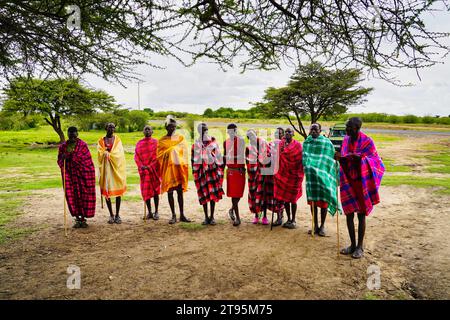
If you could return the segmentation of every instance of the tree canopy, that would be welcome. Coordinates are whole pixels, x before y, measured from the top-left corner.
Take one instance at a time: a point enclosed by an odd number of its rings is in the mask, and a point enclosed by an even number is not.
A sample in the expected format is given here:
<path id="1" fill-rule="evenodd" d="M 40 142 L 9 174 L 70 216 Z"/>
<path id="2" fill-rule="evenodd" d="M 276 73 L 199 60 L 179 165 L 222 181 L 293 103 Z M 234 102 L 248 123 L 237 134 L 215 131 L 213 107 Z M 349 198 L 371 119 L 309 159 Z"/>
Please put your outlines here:
<path id="1" fill-rule="evenodd" d="M 67 1 L 1 0 L 0 5 L 0 74 L 9 79 L 25 73 L 40 77 L 45 75 L 76 76 L 90 72 L 109 80 L 120 80 L 134 78 L 133 67 L 142 63 L 151 64 L 155 55 L 172 57 L 187 65 L 204 58 L 215 62 L 225 68 L 237 62 L 242 70 L 249 68 L 271 69 L 279 67 L 283 61 L 296 64 L 320 58 L 326 66 L 349 65 L 370 70 L 381 77 L 389 79 L 388 71 L 394 68 L 412 68 L 418 70 L 436 63 L 450 51 L 447 42 L 449 35 L 448 30 L 431 30 L 423 18 L 430 12 L 448 15 L 449 1 L 445 0 L 336 0 L 332 1 L 326 0 L 184 0 L 117 0 L 111 1 L 71 0 L 70 4 L 79 7 L 79 14 Z M 70 22 L 74 22 L 79 28 L 70 27 Z"/>
<path id="2" fill-rule="evenodd" d="M 256 105 L 267 111 L 272 117 L 282 116 L 286 117 L 297 132 L 306 138 L 308 134 L 305 129 L 301 117 L 309 114 L 312 123 L 316 122 L 323 116 L 335 116 L 345 113 L 348 107 L 363 102 L 366 95 L 371 92 L 372 88 L 365 88 L 358 85 L 361 80 L 361 71 L 357 69 L 340 69 L 334 70 L 328 69 L 318 62 L 313 62 L 299 67 L 291 77 L 286 87 L 278 88 L 269 88 L 265 91 L 264 102 Z M 298 125 L 296 126 L 292 121 L 290 115 L 295 114 Z"/>
<path id="3" fill-rule="evenodd" d="M 100 90 L 93 90 L 82 85 L 75 79 L 55 79 L 47 80 L 18 78 L 11 81 L 4 90 L 5 98 L 3 104 L 3 110 L 7 112 L 21 112 L 25 115 L 38 113 L 45 116 L 45 121 L 52 126 L 55 131 L 59 136 L 61 142 L 65 142 L 65 136 L 61 126 L 61 117 L 72 115 L 86 115 L 91 114 L 97 111 L 110 111 L 117 108 L 114 98 L 105 92 Z"/>

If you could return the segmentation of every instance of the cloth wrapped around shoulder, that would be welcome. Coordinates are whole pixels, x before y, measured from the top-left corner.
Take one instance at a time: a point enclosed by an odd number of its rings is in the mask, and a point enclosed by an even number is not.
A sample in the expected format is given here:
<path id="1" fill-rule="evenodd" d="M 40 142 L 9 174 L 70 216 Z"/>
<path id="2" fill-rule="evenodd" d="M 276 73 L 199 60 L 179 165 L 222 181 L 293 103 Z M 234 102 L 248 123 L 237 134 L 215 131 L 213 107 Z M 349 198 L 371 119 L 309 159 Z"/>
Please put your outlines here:
<path id="1" fill-rule="evenodd" d="M 100 174 L 99 180 L 101 195 L 107 198 L 121 196 L 126 192 L 126 167 L 124 149 L 120 138 L 116 135 L 114 135 L 114 143 L 109 153 L 107 149 L 103 137 L 99 139 L 97 147 L 98 153 L 98 158 Z"/>
<path id="2" fill-rule="evenodd" d="M 184 193 L 188 188 L 188 150 L 185 138 L 183 135 L 177 135 L 165 136 L 158 140 L 157 157 L 160 166 L 161 182 L 161 193 L 168 191 L 181 185 Z"/>

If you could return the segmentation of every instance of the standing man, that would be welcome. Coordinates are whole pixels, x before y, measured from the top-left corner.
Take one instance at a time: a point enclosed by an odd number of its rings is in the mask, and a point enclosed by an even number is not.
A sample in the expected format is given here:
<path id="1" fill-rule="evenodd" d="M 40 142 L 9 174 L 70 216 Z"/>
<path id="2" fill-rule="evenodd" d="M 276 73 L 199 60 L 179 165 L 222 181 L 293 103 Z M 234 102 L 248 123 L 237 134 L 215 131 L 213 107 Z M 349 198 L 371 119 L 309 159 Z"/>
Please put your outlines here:
<path id="1" fill-rule="evenodd" d="M 336 162 L 334 158 L 335 150 L 331 141 L 323 135 L 320 135 L 321 127 L 319 123 L 313 123 L 310 128 L 310 134 L 303 144 L 303 164 L 306 180 L 306 190 L 308 203 L 312 208 L 315 230 L 311 231 L 323 237 L 325 236 L 325 222 L 328 209 L 333 216 L 338 209 L 337 196 L 337 169 Z M 321 208 L 321 220 L 320 227 L 318 224 L 318 208 Z"/>
<path id="2" fill-rule="evenodd" d="M 304 175 L 302 161 L 302 147 L 301 143 L 293 139 L 294 133 L 293 129 L 287 128 L 285 131 L 285 137 L 282 141 L 280 148 L 280 154 L 279 167 L 278 171 L 275 175 L 274 196 L 277 201 L 283 201 L 286 210 L 288 221 L 282 226 L 291 229 L 296 228 L 296 222 L 295 218 L 297 209 L 297 202 L 302 194 L 302 183 Z"/>
<path id="3" fill-rule="evenodd" d="M 232 123 L 227 126 L 227 131 L 229 138 L 224 143 L 224 163 L 227 167 L 227 196 L 232 198 L 232 207 L 229 211 L 229 215 L 233 222 L 233 226 L 239 226 L 241 223 L 239 212 L 238 204 L 243 195 L 245 187 L 245 140 L 237 134 L 237 128 L 236 124 Z"/>
<path id="4" fill-rule="evenodd" d="M 158 141 L 152 137 L 153 131 L 152 126 L 146 125 L 143 131 L 145 137 L 137 143 L 135 151 L 134 159 L 136 163 L 140 177 L 140 186 L 142 197 L 147 206 L 148 212 L 146 219 L 151 219 L 158 220 L 159 218 L 158 208 L 159 204 L 159 199 L 161 180 L 159 172 L 159 165 L 156 156 Z M 154 198 L 155 212 L 152 214 L 151 205 L 151 198 Z"/>
<path id="5" fill-rule="evenodd" d="M 364 250 L 363 246 L 366 224 L 366 218 L 372 211 L 374 206 L 380 202 L 378 191 L 385 168 L 380 157 L 378 155 L 373 140 L 361 131 L 362 122 L 360 118 L 352 117 L 346 122 L 346 132 L 341 149 L 341 153 L 336 152 L 336 157 L 340 162 L 341 166 L 340 175 L 340 187 L 341 201 L 346 218 L 348 230 L 351 242 L 351 246 L 341 250 L 341 254 L 353 256 L 351 257 L 357 259 L 362 258 Z M 356 244 L 354 221 L 354 214 L 356 211 L 359 223 L 358 226 L 358 241 Z"/>
<path id="6" fill-rule="evenodd" d="M 192 222 L 184 215 L 184 205 L 183 192 L 186 192 L 188 187 L 188 151 L 184 135 L 175 134 L 176 126 L 176 121 L 171 116 L 167 116 L 165 126 L 167 134 L 158 140 L 157 157 L 160 166 L 161 180 L 161 193 L 168 192 L 168 199 L 172 215 L 172 217 L 169 221 L 169 224 L 176 224 L 176 218 L 173 192 L 176 190 L 180 212 L 180 222 Z"/>
<path id="7" fill-rule="evenodd" d="M 64 183 L 65 195 L 70 213 L 75 219 L 74 228 L 87 228 L 86 218 L 94 217 L 95 213 L 96 196 L 95 189 L 95 169 L 90 152 L 86 143 L 78 138 L 78 132 L 76 127 L 68 127 L 68 140 L 59 146 L 58 158 L 57 163 L 61 169 L 61 173 Z"/>
<path id="8" fill-rule="evenodd" d="M 222 165 L 223 159 L 218 145 L 215 138 L 208 135 L 208 126 L 204 123 L 200 123 L 197 129 L 200 136 L 194 143 L 192 146 L 191 154 L 192 170 L 195 183 L 197 190 L 198 198 L 200 203 L 203 207 L 205 218 L 202 224 L 205 225 L 216 225 L 214 217 L 215 203 L 219 201 L 224 193 L 222 187 L 224 174 Z M 210 204 L 210 216 L 208 216 L 208 201 Z"/>
<path id="9" fill-rule="evenodd" d="M 257 136 L 255 130 L 251 129 L 247 131 L 247 137 L 249 140 L 249 144 L 246 148 L 246 160 L 248 175 L 248 202 L 250 211 L 254 214 L 253 224 L 257 224 L 260 223 L 259 218 L 259 213 L 263 212 L 262 225 L 268 225 L 267 212 L 268 202 L 273 203 L 273 194 L 268 194 L 271 188 L 269 184 L 273 185 L 273 181 L 269 182 L 266 175 L 263 175 L 262 168 L 267 166 L 267 163 L 270 162 L 268 145 L 263 139 Z"/>
<path id="10" fill-rule="evenodd" d="M 274 192 L 274 175 L 278 172 L 279 166 L 279 156 L 281 143 L 283 143 L 282 140 L 285 134 L 283 127 L 278 127 L 275 132 L 274 136 L 274 140 L 269 143 L 270 154 L 271 162 L 270 168 L 271 172 L 271 176 L 266 176 L 267 181 L 270 181 L 269 185 L 270 189 L 269 193 L 273 196 Z M 273 226 L 278 226 L 282 225 L 283 221 L 284 202 L 278 201 L 274 198 L 273 201 L 273 209 L 277 214 L 277 220 L 273 224 Z"/>
<path id="11" fill-rule="evenodd" d="M 114 134 L 115 130 L 115 126 L 114 123 L 107 123 L 105 127 L 106 131 L 106 136 L 99 139 L 97 147 L 98 153 L 98 159 L 100 172 L 99 183 L 100 184 L 101 196 L 105 197 L 110 216 L 108 223 L 112 224 L 114 223 L 121 224 L 120 213 L 121 197 L 126 191 L 126 170 L 124 149 L 120 137 Z M 113 213 L 111 200 L 114 196 L 116 199 L 116 213 L 115 218 Z"/>

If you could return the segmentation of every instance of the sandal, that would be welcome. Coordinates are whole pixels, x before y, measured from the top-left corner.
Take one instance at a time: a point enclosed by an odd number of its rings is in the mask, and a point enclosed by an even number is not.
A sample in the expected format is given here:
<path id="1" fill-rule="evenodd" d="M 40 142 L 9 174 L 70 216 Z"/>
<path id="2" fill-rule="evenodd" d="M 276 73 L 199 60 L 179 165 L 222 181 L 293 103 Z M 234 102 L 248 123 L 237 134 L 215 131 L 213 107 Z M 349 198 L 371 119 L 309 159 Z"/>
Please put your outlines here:
<path id="1" fill-rule="evenodd" d="M 159 213 L 157 212 L 155 212 L 153 216 L 153 220 L 159 220 Z"/>
<path id="2" fill-rule="evenodd" d="M 208 218 L 204 218 L 206 219 L 202 222 L 202 225 L 206 225 L 210 224 L 210 222 Z"/>
<path id="3" fill-rule="evenodd" d="M 116 224 L 121 224 L 122 222 L 121 218 L 119 217 L 121 216 L 116 216 L 115 221 Z"/>
<path id="4" fill-rule="evenodd" d="M 296 229 L 296 223 L 297 222 L 293 221 L 286 227 L 289 229 Z"/>
<path id="5" fill-rule="evenodd" d="M 324 229 L 324 227 L 320 228 L 319 229 L 318 235 L 321 237 L 325 237 L 326 235 Z"/>
<path id="6" fill-rule="evenodd" d="M 314 235 L 318 235 L 319 233 L 319 228 L 315 228 L 315 230 Z M 310 230 L 312 229 L 308 230 L 308 235 L 311 235 L 312 234 L 312 230 Z"/>
<path id="7" fill-rule="evenodd" d="M 213 226 L 216 225 L 215 219 L 213 218 L 209 220 L 209 224 Z"/>
<path id="8" fill-rule="evenodd" d="M 234 221 L 235 221 L 235 215 L 233 209 L 230 209 L 228 212 L 228 214 L 231 220 Z"/>
<path id="9" fill-rule="evenodd" d="M 184 215 L 180 217 L 180 221 L 182 222 L 189 223 L 192 221 L 186 217 Z"/>
<path id="10" fill-rule="evenodd" d="M 153 219 L 154 216 L 153 215 L 151 212 L 149 212 L 146 217 L 145 220 L 148 220 Z"/>
<path id="11" fill-rule="evenodd" d="M 352 256 L 352 258 L 357 259 L 359 259 L 363 257 L 364 255 L 364 250 L 362 248 L 358 247 L 357 247 L 353 253 Z"/>
<path id="12" fill-rule="evenodd" d="M 341 254 L 345 255 L 349 255 L 354 253 L 355 252 L 355 248 L 351 246 L 348 247 L 341 250 L 340 251 Z"/>
<path id="13" fill-rule="evenodd" d="M 265 225 L 269 225 L 269 221 L 268 221 L 267 217 L 263 217 L 262 220 L 262 224 Z"/>
<path id="14" fill-rule="evenodd" d="M 114 224 L 115 220 L 113 216 L 110 216 L 109 220 L 108 221 L 109 224 Z"/>
<path id="15" fill-rule="evenodd" d="M 76 220 L 74 226 L 73 224 L 73 228 L 81 228 L 81 221 L 80 220 Z"/>
<path id="16" fill-rule="evenodd" d="M 175 224 L 176 222 L 176 217 L 171 217 L 173 218 L 169 220 L 169 224 Z"/>
<path id="17" fill-rule="evenodd" d="M 85 221 L 87 220 L 83 220 L 81 223 L 81 228 L 87 228 L 88 226 L 87 222 Z"/>
<path id="18" fill-rule="evenodd" d="M 291 221 L 289 220 L 283 224 L 282 227 L 287 228 L 288 228 L 291 223 Z"/>
<path id="19" fill-rule="evenodd" d="M 241 223 L 241 221 L 239 220 L 237 220 L 233 222 L 233 226 L 239 226 Z"/>

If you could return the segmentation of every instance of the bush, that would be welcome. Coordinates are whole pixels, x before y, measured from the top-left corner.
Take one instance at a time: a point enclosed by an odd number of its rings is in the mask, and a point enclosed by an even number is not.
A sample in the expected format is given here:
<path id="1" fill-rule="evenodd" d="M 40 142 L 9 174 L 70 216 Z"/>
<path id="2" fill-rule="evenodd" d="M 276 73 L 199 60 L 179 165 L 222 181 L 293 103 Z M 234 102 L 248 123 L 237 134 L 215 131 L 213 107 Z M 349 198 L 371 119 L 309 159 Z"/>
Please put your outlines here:
<path id="1" fill-rule="evenodd" d="M 418 117 L 414 115 L 407 115 L 403 117 L 403 122 L 406 123 L 410 124 L 419 123 L 419 117 Z"/>
<path id="2" fill-rule="evenodd" d="M 26 130 L 32 128 L 37 128 L 44 121 L 42 116 L 34 114 L 25 116 L 21 113 L 11 113 L 3 111 L 0 114 L 0 130 L 11 130 L 15 131 L 22 130 Z"/>
<path id="3" fill-rule="evenodd" d="M 133 110 L 128 113 L 127 118 L 128 116 L 128 131 L 130 132 L 139 131 L 143 130 L 144 126 L 147 124 L 150 117 L 149 113 L 142 111 L 137 110 Z"/>
<path id="4" fill-rule="evenodd" d="M 437 118 L 430 116 L 425 116 L 421 118 L 421 122 L 427 124 L 432 124 L 436 123 Z"/>

